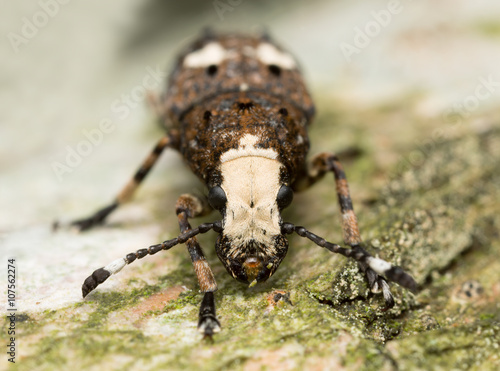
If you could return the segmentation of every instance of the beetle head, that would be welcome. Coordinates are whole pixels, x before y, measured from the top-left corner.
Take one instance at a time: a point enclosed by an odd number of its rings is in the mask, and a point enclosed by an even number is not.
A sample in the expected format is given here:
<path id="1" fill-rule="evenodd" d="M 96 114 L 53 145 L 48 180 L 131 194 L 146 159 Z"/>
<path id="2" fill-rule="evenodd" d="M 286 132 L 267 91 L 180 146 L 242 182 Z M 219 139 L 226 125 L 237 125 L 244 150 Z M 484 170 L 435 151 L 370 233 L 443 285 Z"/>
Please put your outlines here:
<path id="1" fill-rule="evenodd" d="M 263 282 L 274 273 L 285 256 L 288 249 L 288 242 L 286 238 L 281 232 L 282 219 L 280 214 L 281 210 L 290 204 L 293 198 L 292 188 L 280 181 L 280 173 L 281 165 L 277 160 L 260 157 L 243 157 L 224 163 L 222 174 L 224 178 L 220 186 L 216 186 L 210 189 L 208 197 L 210 205 L 222 213 L 222 231 L 216 242 L 216 251 L 219 258 L 233 277 L 241 281 L 252 285 L 258 282 Z"/>

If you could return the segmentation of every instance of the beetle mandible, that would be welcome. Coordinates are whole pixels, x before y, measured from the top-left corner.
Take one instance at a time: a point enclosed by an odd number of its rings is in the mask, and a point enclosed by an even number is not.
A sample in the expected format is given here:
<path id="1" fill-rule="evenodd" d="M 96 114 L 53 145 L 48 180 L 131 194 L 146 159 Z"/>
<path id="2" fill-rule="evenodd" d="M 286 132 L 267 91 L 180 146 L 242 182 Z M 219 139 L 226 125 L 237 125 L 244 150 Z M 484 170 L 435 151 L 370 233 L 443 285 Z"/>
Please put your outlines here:
<path id="1" fill-rule="evenodd" d="M 382 292 L 388 308 L 395 302 L 386 279 L 393 281 L 413 291 L 417 289 L 414 279 L 400 268 L 371 255 L 360 246 L 361 239 L 344 171 L 337 157 L 329 153 L 322 153 L 305 162 L 309 144 L 307 129 L 314 115 L 314 106 L 294 58 L 265 35 L 255 36 L 205 33 L 181 53 L 169 78 L 167 91 L 156 105 L 166 132 L 131 180 L 118 195 L 115 201 L 89 217 L 71 223 L 83 231 L 102 223 L 111 212 L 130 198 L 165 148 L 175 149 L 181 154 L 193 172 L 207 185 L 208 191 L 207 200 L 188 194 L 181 195 L 175 206 L 181 233 L 178 237 L 129 254 L 95 271 L 85 281 L 82 287 L 84 297 L 110 276 L 137 259 L 186 243 L 203 296 L 199 314 L 198 329 L 205 336 L 211 336 L 221 329 L 216 315 L 214 293 L 217 289 L 216 281 L 195 235 L 212 230 L 219 233 L 215 246 L 218 257 L 233 277 L 251 286 L 267 280 L 276 271 L 288 250 L 287 234 L 295 233 L 330 251 L 355 259 L 366 276 L 370 289 L 374 292 Z M 281 211 L 292 203 L 293 192 L 306 189 L 329 172 L 333 173 L 342 217 L 343 239 L 348 248 L 329 242 L 306 229 L 281 220 Z M 214 209 L 221 213 L 221 220 L 191 228 L 188 219 L 207 214 Z"/>

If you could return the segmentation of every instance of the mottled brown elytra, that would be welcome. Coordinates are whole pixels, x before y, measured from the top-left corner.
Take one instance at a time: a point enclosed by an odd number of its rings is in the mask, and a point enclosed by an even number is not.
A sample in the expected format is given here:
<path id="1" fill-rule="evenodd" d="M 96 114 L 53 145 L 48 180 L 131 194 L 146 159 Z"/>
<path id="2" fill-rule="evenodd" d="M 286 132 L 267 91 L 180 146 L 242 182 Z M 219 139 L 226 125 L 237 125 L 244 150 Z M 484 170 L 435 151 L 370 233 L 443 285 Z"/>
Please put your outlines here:
<path id="1" fill-rule="evenodd" d="M 129 200 L 165 148 L 175 149 L 182 155 L 191 169 L 208 187 L 207 200 L 188 194 L 182 194 L 175 205 L 181 233 L 177 238 L 129 254 L 95 271 L 85 281 L 82 288 L 84 297 L 110 276 L 135 260 L 170 248 L 178 244 L 185 243 L 192 260 L 201 290 L 204 294 L 200 310 L 198 328 L 205 337 L 221 330 L 216 316 L 214 294 L 218 286 L 195 236 L 212 230 L 219 233 L 215 247 L 218 256 L 232 277 L 251 286 L 266 280 L 276 271 L 288 250 L 287 234 L 296 233 L 331 251 L 355 259 L 364 273 L 372 292 L 382 292 L 388 308 L 395 304 L 386 278 L 415 292 L 416 284 L 412 277 L 401 269 L 371 255 L 360 246 L 361 239 L 344 171 L 336 156 L 329 153 L 322 153 L 305 162 L 309 144 L 307 129 L 314 115 L 314 106 L 294 58 L 266 36 L 248 36 L 231 34 L 217 35 L 206 32 L 181 53 L 169 78 L 167 92 L 154 104 L 166 132 L 131 180 L 118 195 L 114 202 L 89 217 L 72 223 L 82 230 L 101 223 L 119 205 Z M 328 171 L 333 173 L 342 216 L 343 239 L 348 248 L 328 242 L 304 228 L 282 221 L 281 211 L 292 203 L 293 192 L 306 189 L 324 176 Z M 191 228 L 188 219 L 209 213 L 214 209 L 221 213 L 221 220 Z"/>

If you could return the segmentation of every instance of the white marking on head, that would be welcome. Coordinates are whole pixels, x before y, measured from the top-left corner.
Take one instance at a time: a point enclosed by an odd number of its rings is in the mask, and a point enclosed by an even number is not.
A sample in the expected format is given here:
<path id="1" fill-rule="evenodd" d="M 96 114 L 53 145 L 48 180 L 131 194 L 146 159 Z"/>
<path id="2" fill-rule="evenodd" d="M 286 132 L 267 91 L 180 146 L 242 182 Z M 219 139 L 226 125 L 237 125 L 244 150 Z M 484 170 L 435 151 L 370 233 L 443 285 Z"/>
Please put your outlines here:
<path id="1" fill-rule="evenodd" d="M 222 157 L 221 169 L 223 180 L 221 186 L 225 191 L 227 199 L 226 213 L 224 221 L 224 233 L 232 240 L 235 254 L 239 247 L 247 244 L 252 240 L 262 245 L 272 253 L 274 249 L 273 237 L 281 233 L 280 224 L 280 215 L 276 200 L 277 195 L 280 188 L 280 170 L 282 165 L 277 159 L 277 152 L 271 149 L 258 149 L 254 147 L 258 137 L 251 135 L 245 135 L 240 141 L 240 147 L 236 150 L 229 150 Z"/>
<path id="2" fill-rule="evenodd" d="M 210 42 L 204 46 L 204 47 L 189 54 L 185 57 L 183 63 L 184 67 L 196 68 L 197 67 L 206 67 L 210 65 L 218 65 L 226 59 L 234 57 L 236 55 L 235 51 L 231 50 L 224 49 L 219 43 L 215 42 Z"/>
<path id="3" fill-rule="evenodd" d="M 243 92 L 248 90 L 249 87 L 247 83 L 241 83 L 239 89 L 240 87 L 240 91 L 244 91 Z"/>
<path id="4" fill-rule="evenodd" d="M 292 69 L 296 67 L 295 59 L 289 54 L 278 49 L 273 45 L 269 43 L 262 43 L 257 47 L 256 52 L 257 58 L 263 63 L 269 65 L 276 65 L 284 69 Z"/>
<path id="5" fill-rule="evenodd" d="M 277 152 L 273 149 L 256 148 L 255 145 L 258 140 L 257 136 L 249 134 L 245 134 L 240 140 L 238 149 L 231 149 L 224 153 L 221 157 L 221 162 L 223 163 L 242 157 L 253 156 L 262 157 L 274 160 L 278 159 L 277 158 Z"/>

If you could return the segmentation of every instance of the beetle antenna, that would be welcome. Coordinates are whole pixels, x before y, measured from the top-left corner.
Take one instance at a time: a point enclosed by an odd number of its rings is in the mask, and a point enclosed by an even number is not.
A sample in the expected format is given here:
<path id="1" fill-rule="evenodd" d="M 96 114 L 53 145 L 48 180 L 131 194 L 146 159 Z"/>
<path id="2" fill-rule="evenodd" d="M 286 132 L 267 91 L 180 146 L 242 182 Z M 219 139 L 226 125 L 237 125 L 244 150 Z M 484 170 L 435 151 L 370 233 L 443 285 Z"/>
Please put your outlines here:
<path id="1" fill-rule="evenodd" d="M 222 231 L 222 225 L 221 221 L 217 221 L 210 223 L 204 223 L 193 229 L 181 234 L 177 237 L 173 239 L 167 240 L 159 244 L 153 245 L 147 248 L 137 250 L 136 252 L 130 253 L 123 258 L 118 259 L 105 266 L 94 271 L 84 282 L 82 286 L 82 292 L 84 298 L 99 285 L 102 283 L 113 274 L 117 273 L 126 265 L 131 263 L 137 259 L 140 259 L 148 255 L 153 255 L 162 250 L 168 250 L 176 245 L 184 243 L 197 235 L 213 230 L 219 233 Z"/>
<path id="2" fill-rule="evenodd" d="M 296 226 L 291 223 L 283 223 L 281 228 L 282 234 L 290 234 L 294 232 L 298 234 L 299 236 L 307 238 L 319 246 L 323 247 L 332 252 L 341 254 L 347 257 L 352 258 L 359 262 L 367 264 L 370 268 L 378 274 L 386 277 L 390 280 L 397 283 L 413 292 L 417 292 L 417 285 L 414 279 L 400 267 L 394 266 L 385 260 L 374 257 L 371 255 L 359 245 L 354 245 L 351 249 L 343 247 L 337 244 L 331 243 L 327 241 L 323 238 L 309 231 L 305 228 L 301 226 Z"/>

